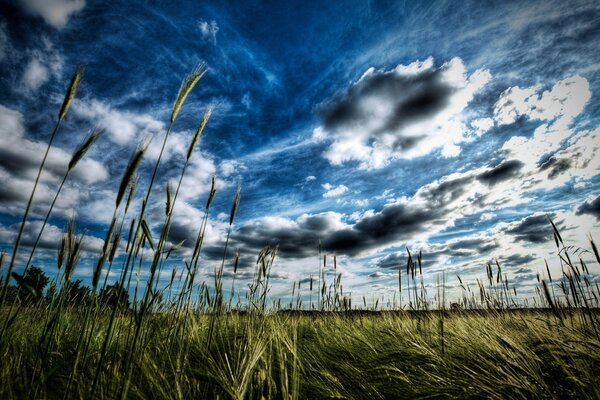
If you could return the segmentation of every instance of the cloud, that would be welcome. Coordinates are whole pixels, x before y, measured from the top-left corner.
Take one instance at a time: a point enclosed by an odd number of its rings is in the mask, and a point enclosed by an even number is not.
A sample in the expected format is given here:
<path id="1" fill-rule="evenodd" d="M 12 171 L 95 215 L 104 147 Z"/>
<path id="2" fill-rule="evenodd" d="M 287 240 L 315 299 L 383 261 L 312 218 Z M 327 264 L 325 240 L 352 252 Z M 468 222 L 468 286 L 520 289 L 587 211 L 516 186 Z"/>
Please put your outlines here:
<path id="1" fill-rule="evenodd" d="M 490 169 L 483 172 L 477 176 L 477 179 L 490 186 L 492 186 L 500 182 L 511 178 L 517 176 L 520 170 L 524 165 L 521 161 L 515 160 L 511 160 L 509 161 L 505 161 L 494 167 Z"/>
<path id="2" fill-rule="evenodd" d="M 323 189 L 325 189 L 325 193 L 323 193 L 323 198 L 328 198 L 337 197 L 342 195 L 348 191 L 348 187 L 344 185 L 339 185 L 336 187 L 328 183 L 326 183 L 322 185 Z"/>
<path id="3" fill-rule="evenodd" d="M 550 223 L 546 214 L 535 214 L 510 224 L 505 228 L 505 232 L 514 236 L 515 240 L 518 241 L 533 243 L 538 244 L 547 243 L 552 240 L 552 228 Z M 558 228 L 563 224 L 560 222 L 554 221 Z"/>
<path id="4" fill-rule="evenodd" d="M 479 118 L 481 119 L 477 119 L 470 122 L 471 127 L 474 129 L 477 134 L 481 134 L 487 131 L 493 127 L 494 125 L 494 120 L 490 118 Z"/>
<path id="5" fill-rule="evenodd" d="M 249 221 L 239 229 L 235 236 L 235 240 L 239 245 L 252 251 L 256 251 L 266 245 L 280 245 L 280 253 L 283 257 L 298 258 L 314 254 L 314 250 L 320 240 L 324 250 L 338 254 L 354 256 L 379 250 L 404 242 L 413 241 L 420 237 L 427 237 L 452 225 L 456 219 L 470 213 L 480 212 L 485 196 L 477 192 L 489 190 L 474 177 L 486 169 L 480 169 L 472 172 L 452 174 L 423 186 L 411 197 L 402 197 L 387 204 L 379 211 L 369 210 L 363 213 L 354 213 L 349 216 L 338 213 L 305 214 L 295 220 L 281 217 L 266 217 Z M 338 188 L 326 183 L 323 189 L 334 190 Z M 355 223 L 345 222 L 347 219 Z"/>
<path id="6" fill-rule="evenodd" d="M 265 217 L 252 220 L 244 224 L 232 237 L 239 247 L 243 247 L 245 253 L 256 254 L 258 250 L 265 246 L 279 246 L 279 254 L 284 257 L 293 258 L 304 258 L 317 254 L 320 239 L 327 237 L 331 234 L 347 227 L 342 220 L 342 215 L 334 212 L 325 212 L 317 214 L 303 214 L 295 220 L 281 217 Z"/>
<path id="7" fill-rule="evenodd" d="M 38 90 L 42 84 L 48 80 L 49 76 L 48 69 L 44 66 L 36 59 L 32 59 L 27 65 L 23 74 L 22 81 L 27 90 L 34 92 Z"/>
<path id="8" fill-rule="evenodd" d="M 600 195 L 594 199 L 589 199 L 578 207 L 576 213 L 578 215 L 588 214 L 595 216 L 597 220 L 600 220 Z"/>
<path id="9" fill-rule="evenodd" d="M 532 263 L 537 258 L 529 254 L 511 254 L 513 255 L 499 257 L 498 260 L 499 264 L 503 267 L 521 267 L 519 271 L 524 272 L 523 266 Z"/>
<path id="10" fill-rule="evenodd" d="M 399 65 L 390 72 L 369 68 L 359 80 L 320 105 L 316 111 L 323 124 L 315 130 L 314 137 L 318 139 L 330 139 L 331 143 L 324 155 L 332 165 L 339 165 L 351 161 L 358 161 L 360 169 L 382 168 L 392 159 L 401 158 L 410 159 L 428 154 L 441 147 L 443 157 L 455 156 L 460 152 L 459 143 L 470 140 L 466 135 L 468 129 L 464 126 L 462 113 L 474 96 L 490 79 L 489 71 L 479 70 L 468 77 L 464 63 L 457 57 L 439 67 L 434 67 L 433 60 L 429 59 L 406 65 Z"/>
<path id="11" fill-rule="evenodd" d="M 539 86 L 522 89 L 518 87 L 512 87 L 503 92 L 494 107 L 494 120 L 501 125 L 514 123 L 520 118 L 526 118 L 533 121 L 539 120 L 545 122 L 534 131 L 533 137 L 514 136 L 503 145 L 502 149 L 505 155 L 519 160 L 527 164 L 527 170 L 538 166 L 545 156 L 559 150 L 562 142 L 574 133 L 569 128 L 575 117 L 581 114 L 591 97 L 588 80 L 579 76 L 573 76 L 557 82 L 550 90 L 539 93 Z"/>
<path id="12" fill-rule="evenodd" d="M 556 133 L 543 123 L 529 140 L 546 140 L 545 135 L 559 134 L 562 140 L 553 140 L 552 155 L 535 161 L 513 157 L 513 153 L 505 150 L 503 159 L 491 166 L 484 166 L 447 175 L 424 185 L 410 197 L 391 198 L 379 211 L 369 210 L 363 213 L 335 214 L 336 229 L 312 229 L 287 218 L 272 220 L 255 220 L 241 230 L 236 238 L 240 246 L 257 249 L 257 243 L 265 244 L 298 243 L 295 249 L 283 246 L 281 256 L 291 258 L 314 254 L 315 241 L 320 240 L 325 251 L 352 256 L 368 254 L 405 243 L 426 240 L 447 229 L 451 229 L 458 220 L 473 215 L 500 216 L 499 210 L 508 209 L 529 202 L 531 193 L 541 190 L 556 190 L 571 179 L 585 180 L 597 175 L 600 164 L 600 130 L 574 132 L 568 127 Z M 552 231 L 544 214 L 535 214 L 509 224 L 500 223 L 493 233 L 513 238 L 506 245 L 518 255 L 526 245 L 552 243 Z M 444 251 L 447 257 L 472 257 L 492 251 L 499 245 L 496 241 L 478 239 L 469 243 L 450 243 L 445 247 L 433 248 L 431 257 L 436 257 L 435 250 Z M 553 102 L 569 102 L 558 96 L 550 96 Z M 322 186 L 327 191 L 337 189 L 329 183 Z M 562 119 L 561 111 L 556 113 L 555 118 Z M 249 242 L 245 237 L 245 233 L 253 236 Z M 562 221 L 554 221 L 561 227 Z M 575 118 L 571 111 L 569 119 Z M 522 152 L 528 152 L 527 146 Z"/>
<path id="13" fill-rule="evenodd" d="M 315 176 L 311 175 L 305 178 L 305 182 L 308 182 L 313 181 L 317 179 Z"/>
<path id="14" fill-rule="evenodd" d="M 163 123 L 146 114 L 138 114 L 120 111 L 98 100 L 93 99 L 89 100 L 81 100 L 75 99 L 72 108 L 74 114 L 97 124 L 99 128 L 105 129 L 108 134 L 110 139 L 115 143 L 121 145 L 141 142 L 145 138 L 149 138 L 165 131 Z M 147 154 L 155 159 L 158 155 L 160 144 L 156 144 L 154 148 L 149 149 Z"/>
<path id="15" fill-rule="evenodd" d="M 21 86 L 16 89 L 27 95 L 35 93 L 52 77 L 56 79 L 61 78 L 64 67 L 64 58 L 49 39 L 42 37 L 41 42 L 42 46 L 40 48 L 26 52 L 28 56 L 29 60 L 23 71 L 21 79 Z"/>
<path id="16" fill-rule="evenodd" d="M 25 138 L 25 131 L 23 115 L 19 112 L 0 105 L 0 183 L 3 189 L 0 198 L 0 202 L 6 212 L 15 214 L 20 212 L 32 189 L 34 180 L 47 145 L 46 143 L 34 141 Z M 81 191 L 70 186 L 79 184 L 88 185 L 107 180 L 110 176 L 104 165 L 88 156 L 80 161 L 71 173 L 71 180 L 61 194 L 55 212 L 65 212 L 76 205 L 85 191 Z M 62 149 L 52 146 L 49 152 L 45 167 L 36 194 L 34 210 L 45 210 L 54 195 L 55 187 L 66 171 L 71 155 Z"/>
<path id="17" fill-rule="evenodd" d="M 57 29 L 61 29 L 66 26 L 71 15 L 81 11 L 86 5 L 86 0 L 20 0 L 21 5 L 29 12 L 34 15 L 42 17 L 46 23 Z"/>
<path id="18" fill-rule="evenodd" d="M 200 195 L 210 192 L 212 176 L 216 174 L 216 167 L 213 160 L 202 154 L 195 154 L 191 159 L 186 170 L 186 172 L 183 178 L 178 196 L 182 200 L 186 200 L 197 199 Z M 219 189 L 227 186 L 224 181 L 218 180 L 217 185 Z M 171 183 L 175 189 L 177 182 L 178 178 L 174 178 Z"/>
<path id="19" fill-rule="evenodd" d="M 216 36 L 219 30 L 219 26 L 217 25 L 216 21 L 213 20 L 209 21 L 198 21 L 198 27 L 200 31 L 203 40 L 212 42 L 216 46 Z"/>
<path id="20" fill-rule="evenodd" d="M 504 91 L 494 106 L 494 120 L 499 124 L 512 124 L 520 117 L 526 117 L 532 120 L 552 121 L 562 127 L 568 126 L 575 117 L 580 114 L 591 97 L 588 81 L 583 77 L 576 75 L 557 82 L 551 89 L 538 94 L 539 86 L 522 89 L 518 87 L 512 87 Z"/>

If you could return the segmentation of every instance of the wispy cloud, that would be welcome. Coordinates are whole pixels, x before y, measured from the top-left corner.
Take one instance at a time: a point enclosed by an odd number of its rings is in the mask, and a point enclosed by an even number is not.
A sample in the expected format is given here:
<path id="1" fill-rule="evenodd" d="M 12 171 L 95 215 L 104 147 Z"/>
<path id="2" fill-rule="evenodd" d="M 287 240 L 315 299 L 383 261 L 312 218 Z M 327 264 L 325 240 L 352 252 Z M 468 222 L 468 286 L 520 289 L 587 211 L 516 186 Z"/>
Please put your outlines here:
<path id="1" fill-rule="evenodd" d="M 321 186 L 325 189 L 325 191 L 322 196 L 325 198 L 337 197 L 342 195 L 348 192 L 348 188 L 344 185 L 342 185 L 334 186 L 328 183 L 326 183 Z"/>
<path id="2" fill-rule="evenodd" d="M 214 45 L 216 45 L 216 37 L 219 30 L 218 24 L 213 20 L 209 21 L 198 21 L 198 28 L 201 34 L 202 39 L 210 42 Z"/>

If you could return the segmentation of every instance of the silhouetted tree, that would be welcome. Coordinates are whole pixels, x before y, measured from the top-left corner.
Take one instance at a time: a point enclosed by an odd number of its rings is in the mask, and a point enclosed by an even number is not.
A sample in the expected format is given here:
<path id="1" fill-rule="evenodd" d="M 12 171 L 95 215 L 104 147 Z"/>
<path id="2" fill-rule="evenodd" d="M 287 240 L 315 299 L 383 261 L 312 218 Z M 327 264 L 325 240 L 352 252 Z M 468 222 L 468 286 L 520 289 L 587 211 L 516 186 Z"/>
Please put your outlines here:
<path id="1" fill-rule="evenodd" d="M 126 290 L 124 290 L 118 283 L 114 283 L 116 284 L 105 286 L 107 287 L 100 291 L 99 300 L 104 303 L 112 307 L 118 303 L 120 307 L 125 308 L 129 308 L 130 304 L 129 300 L 129 296 Z"/>
<path id="2" fill-rule="evenodd" d="M 22 301 L 29 303 L 36 301 L 38 299 L 42 298 L 44 290 L 49 280 L 49 279 L 40 268 L 33 266 L 26 271 L 25 275 L 20 275 L 14 272 L 11 274 L 17 283 L 17 289 L 16 293 Z"/>
<path id="3" fill-rule="evenodd" d="M 67 303 L 76 306 L 89 304 L 91 297 L 91 290 L 88 286 L 83 286 L 81 280 L 75 280 L 77 281 L 67 282 L 64 290 L 66 291 L 65 296 Z"/>

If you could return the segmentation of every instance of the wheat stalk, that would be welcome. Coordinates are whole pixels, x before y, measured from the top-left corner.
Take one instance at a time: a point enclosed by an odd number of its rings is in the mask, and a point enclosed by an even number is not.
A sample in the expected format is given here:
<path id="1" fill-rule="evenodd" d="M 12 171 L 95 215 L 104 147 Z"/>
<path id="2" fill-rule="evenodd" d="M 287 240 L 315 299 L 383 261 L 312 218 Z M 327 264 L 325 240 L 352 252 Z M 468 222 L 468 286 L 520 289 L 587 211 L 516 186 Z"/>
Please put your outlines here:
<path id="1" fill-rule="evenodd" d="M 207 71 L 204 64 L 199 64 L 191 73 L 186 76 L 181 85 L 175 101 L 174 103 L 170 120 L 171 124 L 173 124 L 179 112 L 182 105 L 189 94 L 194 87 Z"/>
<path id="2" fill-rule="evenodd" d="M 84 66 L 78 66 L 72 77 L 64 99 L 58 115 L 59 120 L 63 120 L 71 104 L 74 99 L 82 78 L 84 73 Z"/>

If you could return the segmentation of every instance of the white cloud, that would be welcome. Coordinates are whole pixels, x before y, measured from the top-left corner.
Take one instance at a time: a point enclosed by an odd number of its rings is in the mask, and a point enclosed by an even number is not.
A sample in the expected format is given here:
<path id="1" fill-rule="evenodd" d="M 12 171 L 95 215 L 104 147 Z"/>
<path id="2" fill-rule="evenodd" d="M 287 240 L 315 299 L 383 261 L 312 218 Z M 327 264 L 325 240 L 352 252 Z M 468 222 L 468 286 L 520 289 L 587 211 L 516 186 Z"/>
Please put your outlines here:
<path id="1" fill-rule="evenodd" d="M 49 78 L 49 73 L 47 68 L 43 65 L 36 59 L 32 59 L 27 65 L 23 74 L 22 82 L 26 89 L 33 92 L 37 91 Z"/>
<path id="2" fill-rule="evenodd" d="M 440 148 L 444 157 L 454 157 L 460 153 L 460 143 L 472 140 L 465 125 L 463 112 L 478 91 L 484 87 L 492 76 L 487 70 L 478 70 L 469 76 L 461 59 L 455 58 L 438 68 L 433 67 L 433 59 L 422 60 L 408 65 L 399 65 L 393 70 L 383 71 L 370 68 L 344 92 L 338 94 L 320 106 L 319 111 L 323 124 L 313 131 L 313 141 L 328 139 L 332 142 L 324 154 L 333 166 L 357 160 L 361 169 L 380 168 L 397 158 L 410 159 L 428 154 Z"/>
<path id="3" fill-rule="evenodd" d="M 480 118 L 475 120 L 471 121 L 470 126 L 474 129 L 476 134 L 480 135 L 486 132 L 494 126 L 494 122 L 493 119 L 489 118 Z"/>
<path id="4" fill-rule="evenodd" d="M 225 160 L 220 163 L 219 168 L 219 175 L 223 177 L 229 177 L 234 174 L 247 170 L 247 167 L 243 163 L 233 160 Z"/>
<path id="5" fill-rule="evenodd" d="M 336 187 L 328 183 L 326 183 L 322 185 L 323 189 L 326 191 L 323 195 L 324 198 L 328 198 L 337 197 L 347 192 L 349 188 L 344 185 L 339 185 Z"/>
<path id="6" fill-rule="evenodd" d="M 497 102 L 494 109 L 494 119 L 499 124 L 508 124 L 513 123 L 520 117 L 524 117 L 545 122 L 538 127 L 531 138 L 520 136 L 514 136 L 503 145 L 502 149 L 508 157 L 515 158 L 525 163 L 529 170 L 534 170 L 538 165 L 544 156 L 560 150 L 562 143 L 574 133 L 569 127 L 575 117 L 581 113 L 591 97 L 588 80 L 579 76 L 573 76 L 557 82 L 552 89 L 539 94 L 539 87 L 534 87 L 523 89 L 516 87 L 510 88 L 503 93 Z M 573 146 L 578 139 L 574 136 L 567 145 Z M 581 149 L 584 154 L 588 154 L 593 147 Z M 577 135 L 585 135 L 583 132 Z M 595 135 L 591 133 L 586 136 Z"/>
<path id="7" fill-rule="evenodd" d="M 64 58 L 49 39 L 42 37 L 41 42 L 42 46 L 38 49 L 27 51 L 29 57 L 29 61 L 25 67 L 21 79 L 21 86 L 16 89 L 27 95 L 33 94 L 51 78 L 60 79 L 64 68 Z"/>
<path id="8" fill-rule="evenodd" d="M 201 195 L 210 192 L 212 176 L 216 174 L 216 167 L 213 160 L 201 154 L 196 154 L 190 161 L 185 174 L 183 178 L 180 190 L 179 195 L 183 200 L 196 199 Z M 225 182 L 219 179 L 217 182 L 217 191 L 227 186 Z M 177 183 L 174 179 L 171 183 L 175 189 Z"/>
<path id="9" fill-rule="evenodd" d="M 200 31 L 203 40 L 209 41 L 216 45 L 216 37 L 218 30 L 219 32 L 219 27 L 215 20 L 209 21 L 198 21 L 198 27 Z"/>
<path id="10" fill-rule="evenodd" d="M 305 182 L 309 182 L 313 181 L 317 179 L 315 176 L 311 175 L 305 178 Z"/>
<path id="11" fill-rule="evenodd" d="M 511 87 L 505 91 L 495 105 L 494 110 L 494 119 L 499 124 L 512 124 L 521 116 L 534 120 L 551 121 L 554 129 L 564 129 L 572 122 L 573 118 L 580 114 L 591 97 L 588 81 L 583 77 L 576 75 L 557 82 L 551 89 L 538 94 L 539 86 L 523 89 L 519 87 Z"/>
<path id="12" fill-rule="evenodd" d="M 84 8 L 86 4 L 85 0 L 20 0 L 20 2 L 27 11 L 35 15 L 41 16 L 45 21 L 47 23 L 57 29 L 61 29 L 65 27 L 71 15 L 80 11 Z"/>
<path id="13" fill-rule="evenodd" d="M 480 217 L 480 220 L 483 221 L 487 221 L 492 219 L 496 217 L 496 214 L 489 212 L 485 212 L 487 213 L 483 213 Z"/>
<path id="14" fill-rule="evenodd" d="M 80 100 L 76 99 L 73 103 L 73 112 L 80 117 L 87 119 L 97 124 L 99 128 L 105 129 L 112 141 L 121 145 L 133 143 L 134 145 L 142 141 L 161 133 L 165 132 L 164 124 L 147 114 L 137 114 L 119 111 L 100 101 L 94 99 L 90 100 Z M 152 144 L 148 151 L 150 157 L 157 158 L 162 142 L 158 144 Z M 182 154 L 187 149 L 178 149 Z"/>
<path id="15" fill-rule="evenodd" d="M 26 138 L 23 116 L 19 112 L 0 105 L 0 184 L 3 188 L 3 192 L 0 197 L 4 210 L 10 213 L 20 213 L 30 192 L 47 144 L 43 142 L 32 141 Z M 80 161 L 70 174 L 72 178 L 64 189 L 57 203 L 57 212 L 65 213 L 79 202 L 86 191 L 73 188 L 71 184 L 78 182 L 88 185 L 107 180 L 110 176 L 103 164 L 87 156 Z M 36 207 L 45 208 L 54 195 L 56 184 L 66 171 L 67 165 L 71 158 L 71 154 L 60 148 L 52 146 L 49 152 L 45 167 L 40 179 L 40 183 L 36 192 Z"/>

